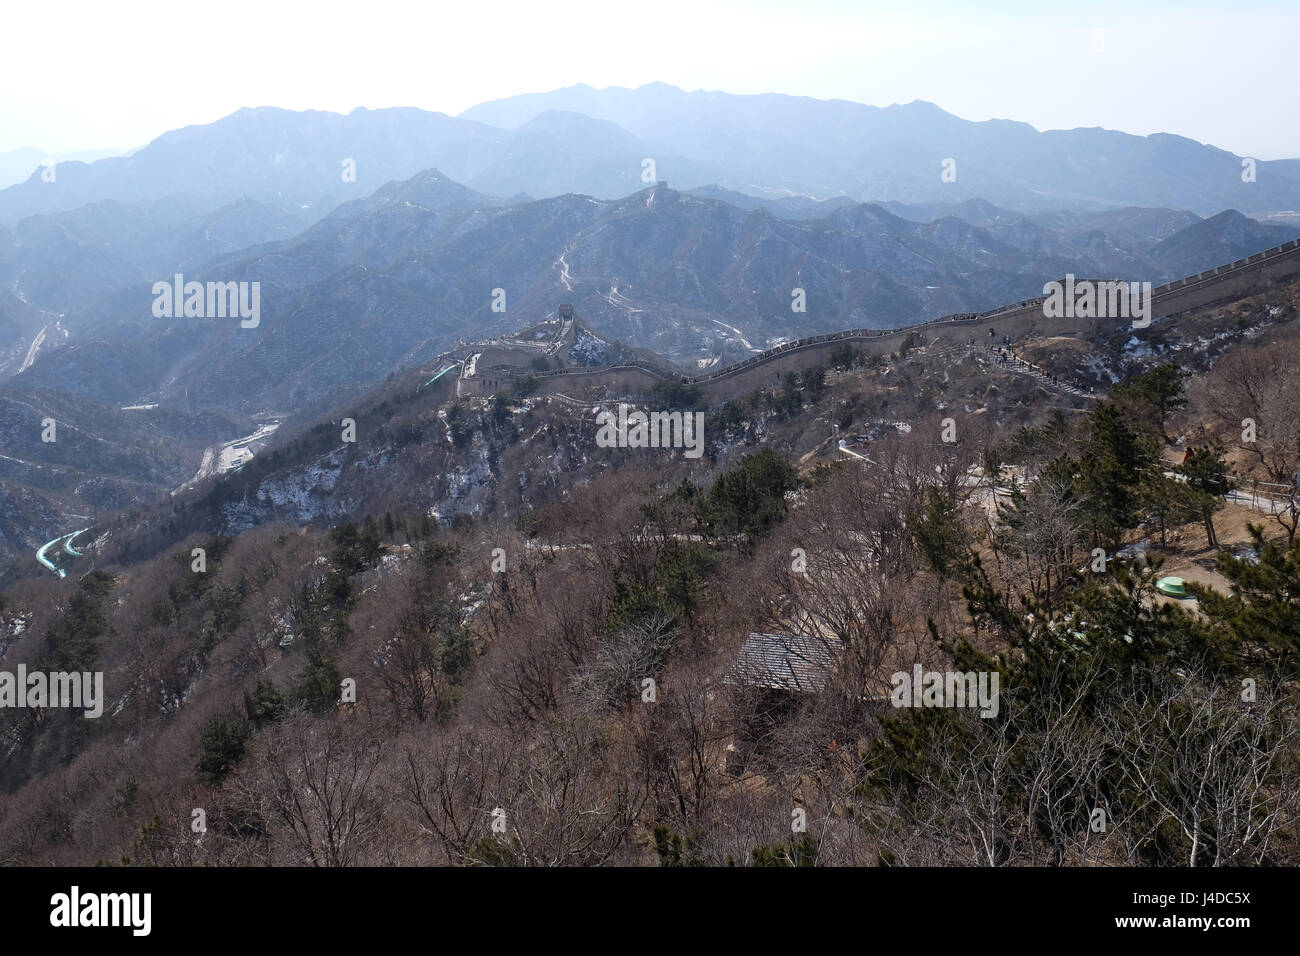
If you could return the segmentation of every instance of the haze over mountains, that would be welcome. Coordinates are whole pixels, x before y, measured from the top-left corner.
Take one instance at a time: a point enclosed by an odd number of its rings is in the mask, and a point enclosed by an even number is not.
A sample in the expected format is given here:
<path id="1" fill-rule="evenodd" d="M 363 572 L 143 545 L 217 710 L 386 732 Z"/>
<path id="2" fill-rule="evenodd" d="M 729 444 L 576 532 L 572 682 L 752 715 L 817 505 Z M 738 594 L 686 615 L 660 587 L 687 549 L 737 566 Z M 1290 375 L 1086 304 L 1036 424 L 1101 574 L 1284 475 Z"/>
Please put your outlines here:
<path id="1" fill-rule="evenodd" d="M 104 204 L 50 221 L 35 216 L 16 229 L 6 276 L 30 302 L 65 312 L 58 320 L 73 338 L 44 345 L 21 375 L 24 381 L 121 403 L 184 399 L 191 409 L 235 402 L 248 413 L 319 398 L 337 388 L 371 383 L 402 363 L 425 361 L 459 341 L 507 330 L 553 313 L 558 301 L 573 301 L 586 320 L 610 335 L 684 363 L 744 355 L 787 339 L 839 328 L 900 326 L 945 313 L 991 307 L 1040 292 L 1044 278 L 1067 273 L 1147 277 L 1157 282 L 1240 257 L 1289 238 L 1288 230 L 1266 227 L 1231 210 L 1206 221 L 1184 212 L 1136 210 L 1026 217 L 976 201 L 941 210 L 933 219 L 904 218 L 877 204 L 849 204 L 815 219 L 785 219 L 762 208 L 745 211 L 722 201 L 655 186 L 616 201 L 572 195 L 502 204 L 429 171 L 342 208 L 300 234 L 274 208 L 250 199 L 183 229 L 149 230 L 160 217 Z M 153 317 L 151 283 L 188 269 L 191 277 L 262 283 L 262 326 L 248 331 L 234 323 Z M 83 262 L 83 285 L 67 288 L 59 282 L 71 261 Z M 241 238 L 275 240 L 230 251 L 236 240 L 218 242 L 218 226 Z M 807 289 L 808 311 L 791 312 L 791 288 Z M 492 312 L 493 288 L 507 290 L 505 313 Z M 9 366 L 33 356 L 12 348 Z M 117 243 L 105 238 L 115 224 Z"/>
<path id="2" fill-rule="evenodd" d="M 372 918 L 286 921 L 294 943 L 427 910 L 433 866 L 455 894 L 466 868 L 559 869 L 841 867 L 877 871 L 889 921 L 908 929 L 935 908 L 899 870 L 974 867 L 991 875 L 955 898 L 998 916 L 999 938 L 1261 925 L 1268 870 L 1300 866 L 1300 125 L 1300 90 L 1290 78 L 1299 3 L 862 3 L 855 0 L 421 5 L 384 0 L 345 10 L 256 2 L 109 5 L 6 6 L 0 121 L 0 869 L 23 867 L 4 899 L 7 922 L 171 940 L 221 932 L 248 946 L 247 898 L 309 915 L 325 893 L 361 906 Z M 1191 903 L 1134 878 L 1135 867 L 1239 868 Z M 234 887 L 216 919 L 175 903 L 192 868 L 205 899 Z M 1079 878 L 1123 906 L 1077 907 Z M 644 901 L 601 878 L 600 900 Z"/>
<path id="3" fill-rule="evenodd" d="M 1009 121 L 969 123 L 922 102 L 883 108 L 786 96 L 731 96 L 651 84 L 636 90 L 577 87 L 486 103 L 455 117 L 412 109 L 356 110 L 347 115 L 259 108 L 165 134 L 129 156 L 57 164 L 52 183 L 39 170 L 0 193 L 0 399 L 6 406 L 4 482 L 24 515 L 114 507 L 192 478 L 202 449 L 252 430 L 255 417 L 288 416 L 303 421 L 364 393 L 396 370 L 426 362 L 455 345 L 536 323 L 565 301 L 598 333 L 689 368 L 726 364 L 792 338 L 851 327 L 893 327 L 1027 298 L 1066 272 L 1161 282 L 1240 258 L 1296 236 L 1277 214 L 1300 209 L 1300 161 L 1259 162 L 1254 182 L 1243 182 L 1241 157 L 1176 136 L 1139 137 L 1097 129 L 1043 132 Z M 261 322 L 251 330 L 232 320 L 154 317 L 152 286 L 178 273 L 190 280 L 260 283 Z M 90 459 L 38 465 L 23 412 L 56 392 L 66 420 L 78 422 Z M 109 461 L 93 451 L 111 434 L 119 451 Z M 807 311 L 791 311 L 791 290 L 806 290 Z M 505 290 L 506 312 L 493 311 L 493 289 Z M 948 158 L 955 160 L 955 181 L 940 176 Z"/>
<path id="4" fill-rule="evenodd" d="M 48 160 L 59 162 L 75 161 L 85 163 L 92 163 L 103 158 L 122 155 L 120 150 L 97 150 L 77 151 L 69 153 L 51 153 L 36 147 L 26 146 L 0 152 L 0 189 L 25 181 L 33 171 Z"/>
<path id="5" fill-rule="evenodd" d="M 884 107 L 773 94 L 741 96 L 717 92 L 688 92 L 656 82 L 637 89 L 574 87 L 480 104 L 455 117 L 408 108 L 299 113 L 267 107 L 243 109 L 215 123 L 167 132 L 129 157 L 59 165 L 57 189 L 45 189 L 37 171 L 23 183 L 0 192 L 0 221 L 10 226 L 29 214 L 64 211 L 102 198 L 134 203 L 185 195 L 205 212 L 243 197 L 323 211 L 344 199 L 434 166 L 471 188 L 503 197 L 522 192 L 539 197 L 574 191 L 605 199 L 623 196 L 641 186 L 642 159 L 654 158 L 659 177 L 683 189 L 714 183 L 744 192 L 775 195 L 844 196 L 860 201 L 951 202 L 979 198 L 1017 208 L 1168 206 L 1207 215 L 1232 207 L 1252 216 L 1300 208 L 1300 160 L 1259 161 L 1254 182 L 1243 182 L 1241 156 L 1174 135 L 1135 136 L 1102 129 L 1038 131 L 1026 124 L 1004 120 L 970 123 L 922 101 Z M 344 159 L 356 160 L 357 183 L 342 183 L 338 172 Z M 955 160 L 955 181 L 940 180 L 943 160 Z"/>

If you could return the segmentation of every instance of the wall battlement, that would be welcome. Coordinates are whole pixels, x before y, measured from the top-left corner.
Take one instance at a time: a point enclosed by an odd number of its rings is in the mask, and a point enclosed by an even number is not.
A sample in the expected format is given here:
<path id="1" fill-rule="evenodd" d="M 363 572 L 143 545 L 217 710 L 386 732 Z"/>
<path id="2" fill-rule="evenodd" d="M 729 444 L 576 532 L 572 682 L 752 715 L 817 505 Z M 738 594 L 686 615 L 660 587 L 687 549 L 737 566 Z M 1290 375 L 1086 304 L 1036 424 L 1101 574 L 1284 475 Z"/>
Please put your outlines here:
<path id="1" fill-rule="evenodd" d="M 710 399 L 724 400 L 764 386 L 778 385 L 784 373 L 826 363 L 832 350 L 844 344 L 862 346 L 879 355 L 896 350 L 907 335 L 924 332 L 928 341 L 948 345 L 971 344 L 989 331 L 995 340 L 1030 335 L 1077 335 L 1114 328 L 1129 320 L 1080 317 L 1047 318 L 1043 314 L 1043 297 L 1034 297 L 987 311 L 951 314 L 908 326 L 890 329 L 854 329 L 803 338 L 784 344 L 719 370 L 691 377 L 665 367 L 641 361 L 591 368 L 570 367 L 536 374 L 541 395 L 578 387 L 600 387 L 633 391 L 651 387 L 656 382 L 670 380 L 698 387 Z M 1300 240 L 1292 240 L 1248 257 L 1152 288 L 1152 318 L 1165 318 L 1246 292 L 1264 282 L 1280 281 L 1300 275 Z M 492 394 L 503 379 L 496 373 L 476 382 L 472 377 L 458 382 L 459 393 Z"/>

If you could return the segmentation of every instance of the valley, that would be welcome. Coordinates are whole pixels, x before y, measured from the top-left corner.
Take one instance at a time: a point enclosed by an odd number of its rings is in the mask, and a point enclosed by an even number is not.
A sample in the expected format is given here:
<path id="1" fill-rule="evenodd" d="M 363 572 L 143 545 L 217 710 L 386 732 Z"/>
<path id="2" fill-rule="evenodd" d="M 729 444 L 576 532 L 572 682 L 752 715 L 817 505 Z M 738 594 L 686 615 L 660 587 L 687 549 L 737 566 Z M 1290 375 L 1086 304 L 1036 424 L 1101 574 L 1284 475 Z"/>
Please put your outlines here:
<path id="1" fill-rule="evenodd" d="M 218 875 L 229 868 L 311 933 L 314 869 L 360 868 L 376 894 L 380 867 L 443 868 L 573 868 L 981 868 L 965 909 L 996 905 L 1008 938 L 1042 936 L 1022 911 L 1083 933 L 1153 869 L 1231 867 L 1236 881 L 1300 865 L 1300 181 L 1277 64 L 1290 13 L 1201 8 L 1172 25 L 1117 9 L 920 13 L 817 6 L 759 16 L 735 4 L 621 19 L 614 7 L 491 18 L 479 8 L 300 19 L 268 6 L 247 46 L 286 71 L 196 70 L 166 89 L 128 41 L 53 112 L 53 96 L 131 12 L 60 21 L 71 60 L 0 129 L 86 140 L 53 156 L 15 142 L 0 149 L 0 862 L 87 887 L 154 886 L 158 920 L 219 920 L 192 902 L 227 897 L 149 873 Z M 643 59 L 670 39 L 682 75 L 825 94 L 731 92 L 658 83 L 593 88 L 572 75 L 653 76 Z M 1246 63 L 1269 95 L 1222 105 L 1228 67 Z M 885 872 L 878 902 L 896 916 L 900 891 L 932 910 L 935 894 Z M 1152 74 L 1142 36 L 1160 39 L 1192 65 Z M 131 149 L 89 150 L 133 129 L 147 118 L 161 129 Z M 1056 897 L 1047 907 L 996 875 L 1019 872 Z M 201 25 L 212 38 L 248 25 L 232 7 Z M 370 911 L 375 900 L 335 876 L 330 893 Z M 554 88 L 510 95 L 516 69 Z"/>

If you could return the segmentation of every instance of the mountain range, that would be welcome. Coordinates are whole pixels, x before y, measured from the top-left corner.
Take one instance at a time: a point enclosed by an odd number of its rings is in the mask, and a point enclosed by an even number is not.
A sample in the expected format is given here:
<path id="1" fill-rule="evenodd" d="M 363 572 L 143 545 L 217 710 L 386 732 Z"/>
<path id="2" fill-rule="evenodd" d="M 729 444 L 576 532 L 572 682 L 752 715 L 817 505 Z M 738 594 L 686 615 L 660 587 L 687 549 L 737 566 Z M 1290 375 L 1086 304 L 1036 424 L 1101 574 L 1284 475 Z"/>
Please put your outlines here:
<path id="1" fill-rule="evenodd" d="M 69 335 L 46 337 L 34 356 L 30 340 L 10 340 L 6 367 L 30 387 L 60 388 L 108 403 L 179 402 L 188 409 L 228 407 L 245 414 L 293 409 L 344 390 L 364 388 L 400 366 L 426 361 L 458 342 L 506 331 L 553 314 L 557 303 L 568 300 L 600 332 L 688 366 L 728 361 L 799 336 L 853 327 L 893 327 L 952 312 L 988 308 L 1040 293 L 1044 282 L 1068 272 L 1161 281 L 1220 264 L 1293 237 L 1229 209 L 1205 221 L 1186 211 L 1141 208 L 1024 215 L 977 200 L 927 211 L 894 204 L 831 203 L 818 218 L 786 218 L 758 199 L 746 210 L 721 199 L 654 186 L 613 201 L 575 194 L 514 202 L 490 198 L 431 170 L 340 207 L 303 231 L 272 206 L 250 199 L 178 226 L 159 212 L 103 203 L 67 214 L 28 218 L 14 232 L 0 271 L 27 304 L 39 304 Z M 199 279 L 261 283 L 261 327 L 248 331 L 231 322 L 155 318 L 151 285 L 178 272 Z M 795 288 L 805 290 L 806 310 L 791 308 Z M 79 275 L 80 286 L 59 281 L 69 273 Z"/>
<path id="2" fill-rule="evenodd" d="M 122 155 L 122 151 L 112 150 L 99 150 L 77 151 L 66 153 L 51 153 L 38 147 L 24 146 L 0 152 L 0 189 L 25 181 L 32 173 L 48 161 L 62 162 L 73 161 L 85 163 L 92 163 L 100 159 Z"/>
<path id="3" fill-rule="evenodd" d="M 852 327 L 896 327 L 948 313 L 990 308 L 1041 293 L 1044 282 L 1070 273 L 1163 282 L 1243 257 L 1296 236 L 1286 211 L 1300 209 L 1300 161 L 1259 162 L 1254 183 L 1242 181 L 1242 157 L 1174 136 L 1137 137 L 1103 130 L 1041 131 L 1007 121 L 968 123 L 923 102 L 880 108 L 839 101 L 694 92 L 653 84 L 635 90 L 577 87 L 483 104 L 455 117 L 412 109 L 356 110 L 347 114 L 245 108 L 215 123 L 169 132 L 129 155 L 58 163 L 51 183 L 38 171 L 0 193 L 0 455 L 0 534 L 18 540 L 53 514 L 87 514 L 145 499 L 193 478 L 203 451 L 246 434 L 271 417 L 305 422 L 357 400 L 389 377 L 457 346 L 536 323 L 571 301 L 586 325 L 618 348 L 642 348 L 685 370 L 722 366 L 793 338 Z M 262 319 L 256 329 L 229 320 L 155 317 L 153 286 L 178 274 L 189 280 L 259 283 Z M 74 426 L 56 459 L 40 446 L 38 423 L 50 412 Z M 942 160 L 955 159 L 955 182 L 941 180 Z M 800 288 L 806 308 L 791 308 Z"/>
<path id="4" fill-rule="evenodd" d="M 1043 131 L 1009 120 L 965 121 L 923 101 L 885 107 L 774 94 L 746 95 L 684 90 L 653 82 L 637 89 L 574 87 L 479 104 L 456 117 L 411 108 L 357 109 L 348 114 L 246 107 L 214 123 L 167 132 L 132 155 L 58 164 L 53 184 L 33 170 L 26 181 L 0 191 L 0 222 L 10 226 L 29 215 L 70 210 L 101 199 L 140 204 L 168 197 L 187 197 L 204 213 L 245 197 L 323 214 L 340 202 L 433 166 L 470 187 L 499 196 L 586 193 L 602 199 L 624 196 L 645 183 L 646 159 L 654 160 L 654 176 L 688 189 L 713 183 L 747 193 L 772 196 L 846 197 L 857 201 L 956 202 L 977 198 L 1018 209 L 1109 208 L 1138 205 L 1186 208 L 1203 216 L 1234 207 L 1254 216 L 1300 209 L 1300 160 L 1254 161 L 1253 181 L 1247 181 L 1242 156 L 1169 133 L 1138 136 L 1097 128 Z"/>

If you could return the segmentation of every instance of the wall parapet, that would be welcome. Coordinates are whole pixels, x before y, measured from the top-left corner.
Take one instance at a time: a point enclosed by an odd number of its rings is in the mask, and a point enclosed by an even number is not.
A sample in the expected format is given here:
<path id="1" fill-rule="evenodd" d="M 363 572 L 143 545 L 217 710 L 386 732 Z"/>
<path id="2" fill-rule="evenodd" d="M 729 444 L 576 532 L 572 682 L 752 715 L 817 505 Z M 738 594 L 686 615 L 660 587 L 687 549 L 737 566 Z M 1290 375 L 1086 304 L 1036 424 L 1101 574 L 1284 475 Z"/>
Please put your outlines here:
<path id="1" fill-rule="evenodd" d="M 983 311 L 950 314 L 906 326 L 882 329 L 859 328 L 807 337 L 784 343 L 721 369 L 700 375 L 690 376 L 646 361 L 630 360 L 609 366 L 575 367 L 533 373 L 538 379 L 615 374 L 636 370 L 664 380 L 673 380 L 692 385 L 707 385 L 735 376 L 784 356 L 832 343 L 856 340 L 871 340 L 949 327 L 980 323 L 1038 307 L 1045 301 L 1043 297 L 1035 297 Z M 1260 263 L 1300 251 L 1300 239 L 1295 239 L 1236 261 L 1152 288 L 1153 305 L 1161 299 L 1177 298 L 1194 290 L 1216 285 L 1226 276 L 1243 269 L 1252 269 Z"/>

